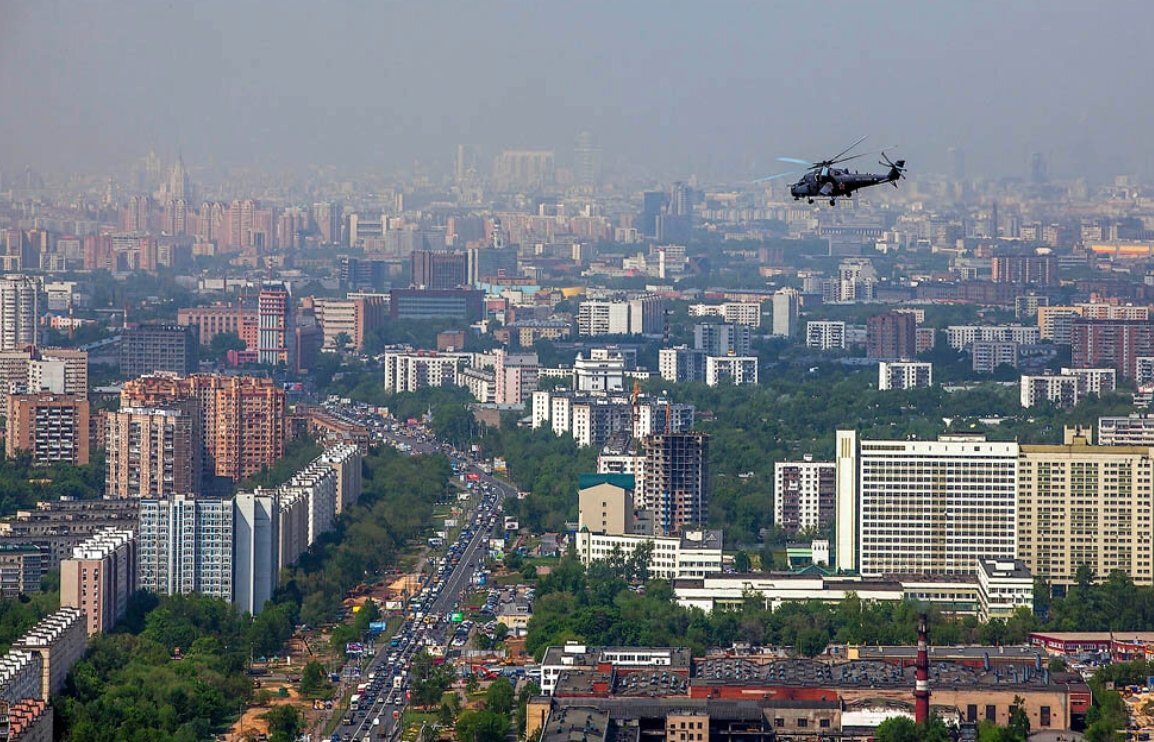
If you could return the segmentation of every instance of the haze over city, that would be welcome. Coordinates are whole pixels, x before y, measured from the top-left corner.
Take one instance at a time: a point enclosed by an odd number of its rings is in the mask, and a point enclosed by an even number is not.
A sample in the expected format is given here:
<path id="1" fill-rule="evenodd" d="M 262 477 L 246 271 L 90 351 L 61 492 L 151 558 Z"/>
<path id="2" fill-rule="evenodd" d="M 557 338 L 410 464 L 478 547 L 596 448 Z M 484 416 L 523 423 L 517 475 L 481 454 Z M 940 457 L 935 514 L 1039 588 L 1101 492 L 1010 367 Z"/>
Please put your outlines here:
<path id="1" fill-rule="evenodd" d="M 428 172 L 449 173 L 458 143 L 474 146 L 483 160 L 508 147 L 550 147 L 566 153 L 580 131 L 588 131 L 603 154 L 606 172 L 661 178 L 747 179 L 777 171 L 779 154 L 818 159 L 866 133 L 875 146 L 894 144 L 921 172 L 946 172 L 950 146 L 964 151 L 967 176 L 1023 177 L 1033 152 L 1046 156 L 1052 176 L 1104 179 L 1120 173 L 1149 175 L 1153 161 L 1142 123 L 1152 115 L 1145 68 L 1131 59 L 1154 21 L 1154 6 L 1143 2 L 1084 2 L 813 4 L 769 3 L 413 3 L 315 2 L 77 3 L 6 0 L 0 4 L 0 94 L 11 107 L 0 123 L 0 167 L 12 172 L 30 165 L 48 174 L 98 173 L 126 166 L 152 148 L 204 168 L 256 167 L 276 171 L 328 164 L 347 172 L 410 170 L 416 161 Z"/>

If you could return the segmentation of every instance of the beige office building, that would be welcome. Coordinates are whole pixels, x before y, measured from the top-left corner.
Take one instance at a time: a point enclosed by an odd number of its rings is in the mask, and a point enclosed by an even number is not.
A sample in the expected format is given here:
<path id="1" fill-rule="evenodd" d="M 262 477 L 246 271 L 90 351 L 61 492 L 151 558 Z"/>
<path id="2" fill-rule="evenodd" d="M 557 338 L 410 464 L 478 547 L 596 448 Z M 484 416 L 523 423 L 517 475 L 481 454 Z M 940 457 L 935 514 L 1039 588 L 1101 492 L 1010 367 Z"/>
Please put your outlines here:
<path id="1" fill-rule="evenodd" d="M 1054 584 L 1072 584 L 1078 567 L 1086 563 L 1101 580 L 1117 569 L 1126 573 L 1139 585 L 1154 585 L 1154 518 L 1151 511 L 1154 504 L 1154 448 L 1131 446 L 1090 446 L 1085 436 L 1067 430 L 1066 445 L 1021 445 L 1019 464 L 1018 555 L 1034 574 Z"/>

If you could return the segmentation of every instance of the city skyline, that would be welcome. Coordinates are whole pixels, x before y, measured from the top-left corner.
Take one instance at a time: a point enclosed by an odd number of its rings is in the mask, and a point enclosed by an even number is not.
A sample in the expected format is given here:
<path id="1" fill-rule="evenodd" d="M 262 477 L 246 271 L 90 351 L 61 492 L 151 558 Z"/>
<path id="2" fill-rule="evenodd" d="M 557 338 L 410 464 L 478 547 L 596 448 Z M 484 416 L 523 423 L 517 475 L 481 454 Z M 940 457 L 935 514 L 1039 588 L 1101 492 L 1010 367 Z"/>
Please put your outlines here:
<path id="1" fill-rule="evenodd" d="M 776 156 L 826 157 L 865 133 L 876 147 L 897 143 L 916 170 L 993 177 L 1030 177 L 1035 152 L 1052 178 L 1149 173 L 1154 160 L 1132 122 L 1141 121 L 1151 105 L 1128 92 L 1142 88 L 1140 65 L 1128 64 L 1118 51 L 1138 47 L 1154 9 L 1134 1 L 1094 7 L 1079 3 L 978 3 L 928 10 L 916 3 L 892 2 L 866 8 L 736 4 L 724 9 L 681 2 L 660 7 L 595 3 L 527 9 L 517 4 L 388 6 L 277 4 L 276 13 L 209 2 L 190 7 L 129 3 L 100 7 L 9 1 L 0 40 L 0 95 L 29 104 L 0 123 L 0 165 L 10 176 L 28 166 L 50 173 L 107 172 L 155 149 L 209 169 L 252 168 L 278 171 L 330 165 L 344 171 L 453 173 L 459 143 L 476 149 L 483 172 L 502 149 L 548 148 L 573 167 L 577 149 L 593 144 L 607 173 L 643 178 L 750 178 L 779 171 Z M 1110 28 L 1111 33 L 1087 34 L 1086 28 Z"/>

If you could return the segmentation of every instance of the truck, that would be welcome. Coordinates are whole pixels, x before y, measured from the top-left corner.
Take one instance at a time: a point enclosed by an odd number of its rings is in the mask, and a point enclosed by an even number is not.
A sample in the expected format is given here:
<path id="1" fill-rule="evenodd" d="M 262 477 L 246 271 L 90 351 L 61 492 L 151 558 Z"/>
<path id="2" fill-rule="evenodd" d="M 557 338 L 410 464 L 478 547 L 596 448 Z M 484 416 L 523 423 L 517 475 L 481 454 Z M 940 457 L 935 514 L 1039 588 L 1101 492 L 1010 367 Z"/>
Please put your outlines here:
<path id="1" fill-rule="evenodd" d="M 352 695 L 350 699 L 350 704 L 349 708 L 353 711 L 358 710 L 361 697 L 359 693 Z"/>
<path id="2" fill-rule="evenodd" d="M 398 673 L 393 679 L 393 689 L 397 690 L 401 689 L 403 681 L 403 675 Z"/>

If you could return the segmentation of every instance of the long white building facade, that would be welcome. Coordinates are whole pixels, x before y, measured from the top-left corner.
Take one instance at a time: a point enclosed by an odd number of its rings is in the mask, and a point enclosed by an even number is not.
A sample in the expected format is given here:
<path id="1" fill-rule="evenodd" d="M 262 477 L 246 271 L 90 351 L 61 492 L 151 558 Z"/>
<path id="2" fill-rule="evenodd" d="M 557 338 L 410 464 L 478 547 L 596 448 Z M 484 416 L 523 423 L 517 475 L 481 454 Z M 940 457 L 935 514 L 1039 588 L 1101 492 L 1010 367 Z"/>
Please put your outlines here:
<path id="1" fill-rule="evenodd" d="M 1017 557 L 1018 443 L 992 442 L 979 435 L 946 435 L 935 441 L 886 440 L 859 440 L 855 431 L 838 431 L 836 442 L 837 492 L 836 513 L 836 567 L 869 577 L 898 574 L 975 574 L 980 559 L 1013 559 Z"/>

